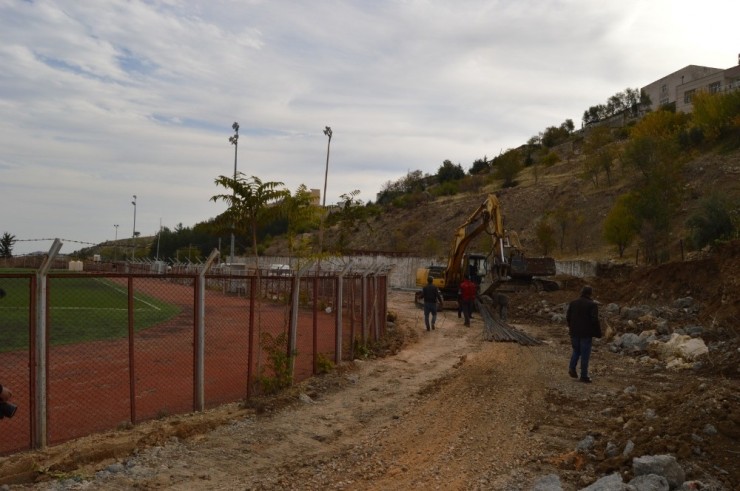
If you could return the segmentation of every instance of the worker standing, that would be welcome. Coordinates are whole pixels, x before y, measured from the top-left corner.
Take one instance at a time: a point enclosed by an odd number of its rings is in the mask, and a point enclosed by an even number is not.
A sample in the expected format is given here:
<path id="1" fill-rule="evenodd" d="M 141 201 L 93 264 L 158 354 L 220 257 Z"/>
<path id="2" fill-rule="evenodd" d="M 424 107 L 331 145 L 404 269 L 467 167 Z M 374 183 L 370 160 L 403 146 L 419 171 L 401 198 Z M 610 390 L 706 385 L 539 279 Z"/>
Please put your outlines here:
<path id="1" fill-rule="evenodd" d="M 443 304 L 443 298 L 440 291 L 433 283 L 433 279 L 430 275 L 427 280 L 427 285 L 422 288 L 422 296 L 424 304 L 424 318 L 427 331 L 434 330 L 436 321 L 438 302 L 440 306 Z M 431 324 L 430 321 L 430 315 L 431 317 Z"/>
<path id="2" fill-rule="evenodd" d="M 468 275 L 466 275 L 463 281 L 460 285 L 460 304 L 461 304 L 464 317 L 464 325 L 469 327 L 474 303 L 476 296 L 477 287 L 475 283 L 471 281 Z"/>
<path id="3" fill-rule="evenodd" d="M 572 343 L 572 352 L 569 364 L 569 375 L 574 378 L 578 378 L 577 365 L 580 358 L 580 381 L 587 383 L 592 383 L 588 371 L 593 337 L 601 338 L 602 336 L 598 312 L 598 305 L 592 298 L 593 291 L 591 286 L 583 286 L 579 298 L 570 302 L 567 311 L 566 318 Z"/>

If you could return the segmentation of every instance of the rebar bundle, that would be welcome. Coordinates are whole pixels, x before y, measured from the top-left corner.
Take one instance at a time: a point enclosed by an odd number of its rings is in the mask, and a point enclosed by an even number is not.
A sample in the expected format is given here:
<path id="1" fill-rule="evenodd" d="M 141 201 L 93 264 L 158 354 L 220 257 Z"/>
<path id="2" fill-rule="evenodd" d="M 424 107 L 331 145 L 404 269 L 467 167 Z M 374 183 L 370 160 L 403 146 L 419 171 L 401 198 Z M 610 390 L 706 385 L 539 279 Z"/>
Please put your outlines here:
<path id="1" fill-rule="evenodd" d="M 528 346 L 542 344 L 542 342 L 516 329 L 499 318 L 493 311 L 493 307 L 489 304 L 476 299 L 476 306 L 481 315 L 484 322 L 484 337 L 487 341 L 508 342 L 517 342 L 522 345 Z"/>

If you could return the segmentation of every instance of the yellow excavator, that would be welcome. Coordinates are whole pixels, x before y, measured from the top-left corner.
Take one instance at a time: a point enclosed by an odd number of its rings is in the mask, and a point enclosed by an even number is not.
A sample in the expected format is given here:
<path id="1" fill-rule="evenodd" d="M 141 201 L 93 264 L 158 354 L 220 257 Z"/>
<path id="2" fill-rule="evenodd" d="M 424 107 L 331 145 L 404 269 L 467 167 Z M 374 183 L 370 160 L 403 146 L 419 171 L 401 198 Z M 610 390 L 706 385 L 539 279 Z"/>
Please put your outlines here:
<path id="1" fill-rule="evenodd" d="M 497 197 L 490 193 L 483 202 L 456 231 L 451 246 L 446 266 L 436 265 L 418 269 L 416 275 L 416 283 L 420 288 L 427 284 L 427 278 L 432 276 L 433 282 L 441 291 L 447 308 L 457 308 L 459 286 L 466 273 L 478 286 L 478 290 L 481 294 L 490 296 L 494 291 L 513 291 L 529 288 L 555 290 L 559 287 L 556 282 L 542 277 L 556 275 L 555 262 L 552 257 L 527 257 L 515 232 L 507 232 L 504 228 L 502 210 Z M 472 253 L 467 252 L 469 244 L 484 231 L 491 239 L 491 248 L 488 254 Z M 416 293 L 416 302 L 420 303 L 420 292 Z"/>

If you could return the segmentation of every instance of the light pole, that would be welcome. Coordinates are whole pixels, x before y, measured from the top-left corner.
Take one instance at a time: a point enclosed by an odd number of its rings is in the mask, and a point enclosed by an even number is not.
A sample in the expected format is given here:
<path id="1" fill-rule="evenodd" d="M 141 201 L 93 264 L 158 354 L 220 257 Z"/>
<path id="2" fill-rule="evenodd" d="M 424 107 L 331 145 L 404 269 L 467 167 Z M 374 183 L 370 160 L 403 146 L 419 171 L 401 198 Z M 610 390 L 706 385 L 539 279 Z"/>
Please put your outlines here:
<path id="1" fill-rule="evenodd" d="M 326 200 L 326 194 L 328 174 L 329 159 L 331 138 L 332 138 L 332 129 L 327 125 L 323 131 L 323 132 L 328 138 L 326 162 L 325 173 L 325 177 L 322 200 L 322 210 L 319 235 L 319 259 L 317 269 L 320 269 L 321 254 L 323 254 L 323 246 L 324 224 L 326 210 L 325 206 Z"/>
<path id="2" fill-rule="evenodd" d="M 324 184 L 322 205 L 325 208 L 328 172 L 329 161 L 330 147 L 331 140 L 332 136 L 332 129 L 328 126 L 326 126 L 323 133 L 328 136 L 327 152 L 325 172 L 325 180 Z"/>
<path id="3" fill-rule="evenodd" d="M 133 222 L 133 231 L 132 236 L 133 240 L 132 255 L 132 260 L 133 262 L 135 258 L 136 238 L 136 216 L 137 196 L 133 194 L 133 201 L 131 202 L 134 207 Z"/>
<path id="4" fill-rule="evenodd" d="M 114 248 L 114 262 L 118 261 L 117 260 L 117 236 L 119 224 L 114 224 L 115 231 Z"/>
<path id="5" fill-rule="evenodd" d="M 239 136 L 238 134 L 239 126 L 238 122 L 233 122 L 232 128 L 235 132 L 233 136 L 229 137 L 229 142 L 234 145 L 235 150 L 234 159 L 234 173 L 233 178 L 236 183 L 237 176 L 237 165 L 238 143 Z M 230 246 L 230 264 L 234 264 L 235 233 L 234 232 L 235 225 L 232 221 L 231 243 Z M 234 192 L 235 194 L 235 187 Z"/>

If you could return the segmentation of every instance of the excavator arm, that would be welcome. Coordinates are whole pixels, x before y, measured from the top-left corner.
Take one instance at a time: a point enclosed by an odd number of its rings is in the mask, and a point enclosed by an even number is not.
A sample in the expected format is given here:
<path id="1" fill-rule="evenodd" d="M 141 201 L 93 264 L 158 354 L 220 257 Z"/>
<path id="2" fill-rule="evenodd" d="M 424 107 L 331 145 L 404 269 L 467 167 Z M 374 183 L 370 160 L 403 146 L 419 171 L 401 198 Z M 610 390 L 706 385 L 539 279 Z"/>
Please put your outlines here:
<path id="1" fill-rule="evenodd" d="M 465 253 L 470 243 L 481 233 L 485 231 L 487 235 L 491 236 L 493 242 L 492 247 L 493 252 L 502 264 L 506 263 L 504 255 L 504 242 L 508 240 L 505 233 L 501 208 L 497 197 L 490 193 L 485 200 L 455 232 L 451 246 L 446 271 L 446 284 L 459 284 L 466 272 L 463 270 Z"/>

